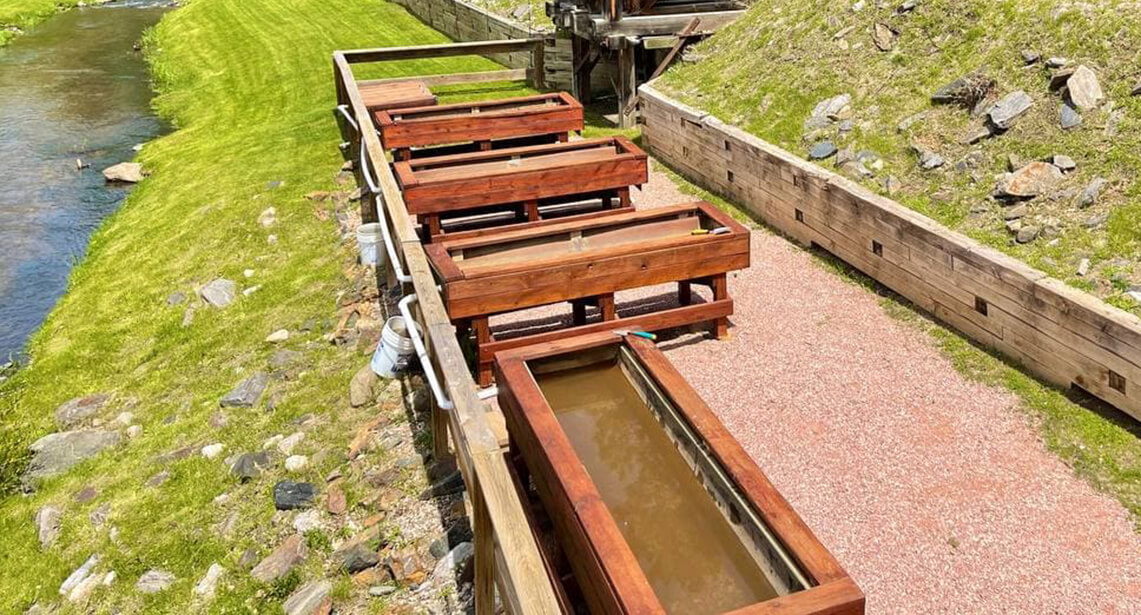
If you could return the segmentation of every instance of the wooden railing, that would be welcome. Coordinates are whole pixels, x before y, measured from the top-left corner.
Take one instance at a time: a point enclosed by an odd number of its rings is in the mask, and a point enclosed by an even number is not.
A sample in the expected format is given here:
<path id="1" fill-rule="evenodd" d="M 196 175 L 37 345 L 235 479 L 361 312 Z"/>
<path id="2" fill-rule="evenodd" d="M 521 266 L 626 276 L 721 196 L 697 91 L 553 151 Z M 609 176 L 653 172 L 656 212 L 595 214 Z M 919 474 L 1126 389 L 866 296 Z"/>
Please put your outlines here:
<path id="1" fill-rule="evenodd" d="M 421 242 L 358 89 L 351 64 L 438 57 L 524 52 L 533 54 L 530 68 L 432 76 L 432 83 L 470 83 L 525 78 L 535 89 L 543 86 L 543 39 L 530 39 L 344 51 L 332 55 L 338 105 L 345 105 L 358 128 L 349 139 L 349 150 L 362 153 L 356 165 L 359 183 L 368 194 L 362 196 L 362 219 L 376 222 L 383 213 L 403 271 L 411 281 L 403 283 L 416 295 L 415 316 L 430 356 L 428 368 L 436 372 L 453 409 L 445 411 L 435 404 L 432 422 L 436 459 L 453 455 L 448 446 L 448 433 L 471 502 L 475 543 L 475 609 L 480 615 L 495 613 L 495 590 L 509 612 L 521 615 L 560 613 L 559 605 L 506 462 L 491 407 L 481 400 L 439 293 Z M 379 192 L 371 193 L 360 173 L 368 171 Z"/>

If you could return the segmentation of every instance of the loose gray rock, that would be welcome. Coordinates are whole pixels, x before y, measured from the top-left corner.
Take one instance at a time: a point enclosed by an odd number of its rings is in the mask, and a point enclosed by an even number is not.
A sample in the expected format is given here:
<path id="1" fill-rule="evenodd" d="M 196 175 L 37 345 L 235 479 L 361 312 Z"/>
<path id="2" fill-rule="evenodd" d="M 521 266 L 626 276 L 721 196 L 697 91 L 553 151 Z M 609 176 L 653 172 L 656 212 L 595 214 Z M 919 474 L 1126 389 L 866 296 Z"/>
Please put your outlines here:
<path id="1" fill-rule="evenodd" d="M 433 577 L 442 581 L 456 579 L 458 584 L 471 581 L 474 571 L 474 548 L 471 542 L 465 542 L 456 546 L 443 558 L 437 564 L 433 572 Z"/>
<path id="2" fill-rule="evenodd" d="M 252 548 L 244 550 L 239 560 L 239 566 L 246 570 L 250 570 L 258 563 L 257 554 Z"/>
<path id="3" fill-rule="evenodd" d="M 285 369 L 301 361 L 304 356 L 301 352 L 287 349 L 281 349 L 274 352 L 269 361 L 269 366 L 276 370 Z"/>
<path id="4" fill-rule="evenodd" d="M 838 150 L 834 144 L 830 141 L 826 140 L 817 143 L 812 146 L 809 152 L 809 160 L 820 160 L 828 158 L 836 154 Z"/>
<path id="5" fill-rule="evenodd" d="M 398 591 L 398 587 L 391 585 L 379 585 L 370 587 L 368 591 L 370 596 L 375 597 L 382 597 L 390 595 Z"/>
<path id="6" fill-rule="evenodd" d="M 288 538 L 271 553 L 251 570 L 251 576 L 260 581 L 268 583 L 278 579 L 286 575 L 306 557 L 307 551 L 304 539 L 300 534 L 294 534 Z"/>
<path id="7" fill-rule="evenodd" d="M 1051 68 L 1060 68 L 1066 66 L 1069 62 L 1067 58 L 1061 57 L 1051 57 L 1046 60 L 1046 65 Z"/>
<path id="8" fill-rule="evenodd" d="M 530 4 L 522 4 L 517 6 L 511 11 L 511 15 L 513 19 L 517 20 L 521 20 L 528 16 L 531 10 Z"/>
<path id="9" fill-rule="evenodd" d="M 312 507 L 317 491 L 315 486 L 311 483 L 300 483 L 289 481 L 280 481 L 274 487 L 274 504 L 276 509 L 283 510 L 303 509 Z"/>
<path id="10" fill-rule="evenodd" d="M 1088 275 L 1090 269 L 1091 263 L 1089 258 L 1083 258 L 1080 262 L 1076 270 L 1076 274 L 1083 277 Z"/>
<path id="11" fill-rule="evenodd" d="M 1012 220 L 1020 219 L 1024 217 L 1028 214 L 1028 206 L 1021 204 L 1004 209 L 1003 214 L 1003 219 L 1007 221 Z"/>
<path id="12" fill-rule="evenodd" d="M 214 598 L 218 582 L 225 570 L 219 563 L 212 563 L 203 577 L 194 587 L 193 592 L 195 595 L 205 600 L 210 600 Z"/>
<path id="13" fill-rule="evenodd" d="M 897 36 L 897 32 L 888 25 L 881 22 L 874 24 L 873 33 L 873 42 L 880 51 L 891 51 L 894 47 L 895 40 Z"/>
<path id="14" fill-rule="evenodd" d="M 81 462 L 94 456 L 106 449 L 117 445 L 120 441 L 120 436 L 117 432 L 93 429 L 53 433 L 39 439 L 29 447 L 34 454 L 25 476 L 26 482 L 31 482 L 63 473 Z"/>
<path id="15" fill-rule="evenodd" d="M 1071 68 L 1057 70 L 1051 75 L 1048 84 L 1048 89 L 1051 91 L 1058 91 L 1064 88 L 1070 77 L 1074 74 L 1075 70 Z"/>
<path id="16" fill-rule="evenodd" d="M 218 308 L 223 308 L 229 305 L 235 300 L 237 292 L 237 286 L 235 282 L 224 278 L 220 278 L 212 281 L 201 288 L 200 293 L 204 301 L 212 306 Z"/>
<path id="17" fill-rule="evenodd" d="M 894 176 L 889 176 L 883 180 L 883 185 L 886 192 L 889 196 L 893 196 L 901 190 L 903 186 L 899 179 Z"/>
<path id="18" fill-rule="evenodd" d="M 59 595 L 67 595 L 81 583 L 88 578 L 96 565 L 98 565 L 100 558 L 99 554 L 93 554 L 78 568 L 69 575 L 61 585 L 59 591 Z"/>
<path id="19" fill-rule="evenodd" d="M 109 503 L 104 503 L 90 512 L 88 517 L 93 526 L 97 528 L 102 527 L 106 522 L 110 515 L 111 507 Z"/>
<path id="20" fill-rule="evenodd" d="M 1041 56 L 1038 52 L 1031 50 L 1022 50 L 1021 55 L 1023 60 L 1026 65 L 1031 65 L 1036 63 L 1040 61 Z"/>
<path id="21" fill-rule="evenodd" d="M 903 119 L 897 126 L 898 132 L 907 132 L 911 127 L 925 119 L 927 114 L 926 112 L 920 112 Z"/>
<path id="22" fill-rule="evenodd" d="M 1084 65 L 1080 65 L 1074 71 L 1066 83 L 1068 99 L 1077 109 L 1085 110 L 1094 109 L 1103 101 L 1105 97 L 1097 77 L 1093 70 Z"/>
<path id="23" fill-rule="evenodd" d="M 897 13 L 904 13 L 909 12 L 915 9 L 919 5 L 919 0 L 905 0 L 896 10 Z"/>
<path id="24" fill-rule="evenodd" d="M 1069 130 L 1077 127 L 1082 124 L 1083 119 L 1080 113 L 1068 103 L 1063 103 L 1060 108 L 1059 117 L 1060 126 L 1065 130 Z"/>
<path id="25" fill-rule="evenodd" d="M 187 294 L 183 291 L 176 291 L 167 296 L 166 302 L 168 306 L 176 306 L 186 302 L 188 298 Z"/>
<path id="26" fill-rule="evenodd" d="M 349 400 L 352 407 L 360 407 L 369 403 L 374 398 L 374 389 L 379 377 L 374 373 L 369 365 L 365 365 L 356 373 L 350 383 L 349 390 Z"/>
<path id="27" fill-rule="evenodd" d="M 1031 198 L 1042 194 L 1062 180 L 1063 175 L 1060 169 L 1052 164 L 1044 162 L 1036 161 L 1027 164 L 1013 173 L 1007 175 L 1000 181 L 996 191 L 996 195 L 1002 197 Z"/>
<path id="28" fill-rule="evenodd" d="M 38 538 L 42 549 L 46 549 L 54 543 L 60 534 L 61 528 L 61 520 L 62 514 L 60 510 L 51 506 L 44 506 L 37 511 L 34 520 L 36 526 Z"/>
<path id="29" fill-rule="evenodd" d="M 157 487 L 168 481 L 171 476 L 170 470 L 162 470 L 154 475 L 146 481 L 145 486 L 151 488 Z"/>
<path id="30" fill-rule="evenodd" d="M 1070 156 L 1064 155 L 1054 155 L 1051 160 L 1054 165 L 1064 172 L 1076 170 L 1077 164 Z"/>
<path id="31" fill-rule="evenodd" d="M 379 558 L 376 552 L 364 545 L 358 543 L 343 551 L 338 552 L 333 555 L 340 561 L 342 567 L 351 574 L 376 566 L 379 562 Z"/>
<path id="32" fill-rule="evenodd" d="M 285 615 L 315 615 L 328 613 L 331 607 L 332 599 L 330 595 L 332 584 L 324 579 L 303 585 L 287 598 L 283 605 Z"/>
<path id="33" fill-rule="evenodd" d="M 987 118 L 994 127 L 1000 130 L 1005 130 L 1009 129 L 1013 121 L 1028 111 L 1033 105 L 1033 100 L 1026 92 L 1019 90 L 1006 95 L 987 110 Z"/>
<path id="34" fill-rule="evenodd" d="M 919 165 L 924 170 L 932 170 L 940 167 L 944 165 L 945 161 L 942 156 L 937 153 L 918 146 L 912 146 L 919 158 Z"/>
<path id="35" fill-rule="evenodd" d="M 160 592 L 166 590 L 175 581 L 175 577 L 172 573 L 158 569 L 153 569 L 146 572 L 140 577 L 135 586 L 138 591 L 145 594 L 151 594 Z"/>
<path id="36" fill-rule="evenodd" d="M 270 461 L 268 453 L 264 451 L 253 453 L 245 453 L 239 456 L 231 467 L 231 474 L 238 478 L 242 483 L 258 477 L 264 469 L 269 467 Z"/>
<path id="37" fill-rule="evenodd" d="M 237 384 L 220 402 L 221 407 L 238 407 L 251 408 L 257 404 L 269 383 L 269 375 L 263 372 L 257 372 Z"/>
<path id="38" fill-rule="evenodd" d="M 961 106 L 967 109 L 972 109 L 982 101 L 986 99 L 995 86 L 994 80 L 981 73 L 974 73 L 957 79 L 939 88 L 931 97 L 932 104 L 952 104 Z"/>
<path id="39" fill-rule="evenodd" d="M 1131 96 L 1141 96 L 1141 80 L 1139 80 L 1133 87 L 1131 91 Z"/>
<path id="40" fill-rule="evenodd" d="M 1099 177 L 1092 180 L 1082 191 L 1079 197 L 1078 206 L 1084 208 L 1089 207 L 1096 204 L 1101 192 L 1108 183 L 1106 179 Z"/>
<path id="41" fill-rule="evenodd" d="M 830 126 L 835 121 L 840 120 L 849 109 L 851 101 L 851 95 L 844 93 L 819 102 L 814 108 L 810 116 L 804 123 L 804 133 Z"/>
<path id="42" fill-rule="evenodd" d="M 145 178 L 141 164 L 133 162 L 123 162 L 110 166 L 102 171 L 105 181 L 113 183 L 136 183 L 140 182 Z"/>
<path id="43" fill-rule="evenodd" d="M 989 126 L 984 124 L 971 128 L 961 137 L 960 142 L 962 144 L 972 145 L 980 142 L 993 136 L 993 132 Z"/>
<path id="44" fill-rule="evenodd" d="M 83 421 L 100 411 L 110 398 L 108 394 L 99 393 L 71 399 L 57 408 L 55 414 L 57 424 L 62 428 L 68 428 Z"/>
<path id="45" fill-rule="evenodd" d="M 1040 234 L 1041 230 L 1039 227 L 1032 225 L 1026 225 L 1019 230 L 1016 236 L 1016 242 L 1020 244 L 1025 244 L 1034 241 Z"/>

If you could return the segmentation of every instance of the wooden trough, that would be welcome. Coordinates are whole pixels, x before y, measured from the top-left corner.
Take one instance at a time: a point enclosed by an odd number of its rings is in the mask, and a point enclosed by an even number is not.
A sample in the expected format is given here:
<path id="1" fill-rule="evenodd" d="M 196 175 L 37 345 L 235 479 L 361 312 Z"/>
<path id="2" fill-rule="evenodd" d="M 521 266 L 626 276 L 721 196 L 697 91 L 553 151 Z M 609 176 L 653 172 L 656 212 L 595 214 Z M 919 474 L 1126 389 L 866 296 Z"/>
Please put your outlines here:
<path id="1" fill-rule="evenodd" d="M 748 229 L 705 201 L 568 220 L 548 220 L 523 224 L 517 229 L 459 234 L 425 246 L 431 264 L 443 286 L 445 306 L 451 319 L 463 329 L 470 323 L 478 346 L 480 383 L 485 386 L 491 383 L 491 365 L 494 353 L 502 350 L 618 326 L 658 330 L 700 322 L 713 322 L 716 337 L 725 338 L 733 305 L 727 289 L 727 272 L 749 267 L 750 246 Z M 489 329 L 489 316 L 568 300 L 574 303 L 574 326 L 568 329 L 496 341 Z M 677 281 L 680 307 L 619 318 L 615 309 L 614 292 L 656 285 Z M 692 304 L 691 287 L 695 283 L 712 287 L 712 301 Z M 586 303 L 597 304 L 603 321 L 586 325 Z"/>
<path id="2" fill-rule="evenodd" d="M 539 220 L 541 206 L 600 197 L 619 207 L 630 207 L 629 188 L 634 185 L 639 186 L 649 180 L 646 154 L 626 137 L 610 137 L 433 157 L 395 162 L 394 168 L 408 211 L 420 219 L 430 240 L 442 235 L 441 216 L 508 208 L 517 209 L 527 220 Z"/>
<path id="3" fill-rule="evenodd" d="M 416 107 L 420 108 L 437 104 L 437 99 L 422 80 L 408 80 L 395 82 L 385 82 L 363 85 L 359 89 L 363 101 L 369 111 L 375 114 L 380 111 L 401 107 Z"/>
<path id="4" fill-rule="evenodd" d="M 391 150 L 398 161 L 412 158 L 413 148 L 431 148 L 448 144 L 473 143 L 480 150 L 490 150 L 495 141 L 512 141 L 522 138 L 549 137 L 549 141 L 566 141 L 570 132 L 581 132 L 584 125 L 582 105 L 569 94 L 562 92 L 504 99 L 384 110 L 378 110 L 374 115 L 385 148 Z"/>
<path id="5" fill-rule="evenodd" d="M 644 339 L 604 332 L 498 352 L 495 363 L 500 405 L 505 415 L 520 488 L 526 496 L 532 484 L 555 541 L 539 536 L 548 568 L 564 579 L 557 593 L 566 605 L 584 604 L 591 613 L 813 614 L 851 615 L 864 613 L 864 595 L 753 461 L 653 343 Z M 532 511 L 532 528 L 543 532 Z"/>

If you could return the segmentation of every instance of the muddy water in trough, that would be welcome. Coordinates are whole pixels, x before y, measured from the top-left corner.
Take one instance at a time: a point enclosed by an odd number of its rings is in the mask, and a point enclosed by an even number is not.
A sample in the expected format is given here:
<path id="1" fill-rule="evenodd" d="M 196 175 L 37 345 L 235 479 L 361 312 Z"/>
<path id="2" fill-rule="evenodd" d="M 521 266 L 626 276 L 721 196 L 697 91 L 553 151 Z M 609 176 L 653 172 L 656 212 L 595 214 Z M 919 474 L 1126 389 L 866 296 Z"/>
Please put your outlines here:
<path id="1" fill-rule="evenodd" d="M 664 608 L 670 613 L 722 613 L 777 596 L 774 590 L 617 363 L 601 363 L 538 375 L 537 382 Z"/>
<path id="2" fill-rule="evenodd" d="M 164 125 L 153 115 L 149 105 L 152 93 L 143 54 L 131 49 L 146 28 L 156 23 L 166 9 L 151 3 L 121 3 L 71 10 L 53 17 L 0 49 L 0 364 L 19 351 L 65 289 L 70 268 L 83 256 L 91 233 L 105 217 L 114 211 L 126 194 L 127 186 L 106 186 L 100 171 L 107 166 L 133 158 L 132 147 L 161 134 Z M 77 157 L 92 167 L 81 171 L 76 168 Z"/>

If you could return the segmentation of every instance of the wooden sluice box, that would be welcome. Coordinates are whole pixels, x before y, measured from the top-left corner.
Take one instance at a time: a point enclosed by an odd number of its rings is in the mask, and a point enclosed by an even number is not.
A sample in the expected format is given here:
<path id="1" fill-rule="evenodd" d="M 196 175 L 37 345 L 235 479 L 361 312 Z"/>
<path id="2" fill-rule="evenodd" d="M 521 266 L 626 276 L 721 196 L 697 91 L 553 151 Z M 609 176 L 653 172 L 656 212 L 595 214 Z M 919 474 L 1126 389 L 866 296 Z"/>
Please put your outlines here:
<path id="1" fill-rule="evenodd" d="M 520 220 L 538 220 L 543 207 L 597 198 L 603 199 L 608 207 L 630 207 L 630 186 L 640 186 L 648 180 L 647 155 L 626 137 L 611 137 L 414 159 L 394 163 L 394 170 L 409 213 L 414 214 L 426 228 L 426 239 L 433 240 L 443 233 L 442 218 L 499 210 L 511 209 Z"/>
<path id="2" fill-rule="evenodd" d="M 564 608 L 569 612 L 612 613 L 850 615 L 865 612 L 862 592 L 685 380 L 650 340 L 604 332 L 499 352 L 495 361 L 500 405 L 506 418 L 518 489 L 530 505 L 530 520 Z"/>
<path id="3" fill-rule="evenodd" d="M 475 149 L 484 150 L 530 138 L 548 141 L 567 141 L 571 132 L 582 132 L 584 125 L 583 106 L 569 94 L 562 92 L 502 99 L 375 111 L 374 116 L 384 147 L 392 151 L 396 160 L 409 160 L 415 155 L 451 154 L 454 150 L 442 146 L 470 143 Z"/>
<path id="4" fill-rule="evenodd" d="M 696 202 L 644 210 L 632 210 L 573 220 L 548 220 L 523 224 L 517 229 L 456 234 L 424 247 L 441 286 L 447 313 L 460 330 L 473 329 L 478 350 L 479 380 L 485 386 L 491 383 L 491 364 L 496 351 L 600 330 L 625 327 L 658 330 L 711 321 L 716 337 L 725 338 L 734 303 L 728 293 L 727 272 L 749 267 L 750 241 L 749 230 L 707 202 Z M 496 339 L 490 331 L 490 316 L 562 302 L 573 302 L 573 327 L 509 339 Z M 677 282 L 678 306 L 651 312 L 619 317 L 615 302 L 615 292 Z M 712 290 L 712 301 L 694 302 L 691 284 L 708 285 Z M 586 303 L 597 305 L 602 322 L 586 323 Z"/>

